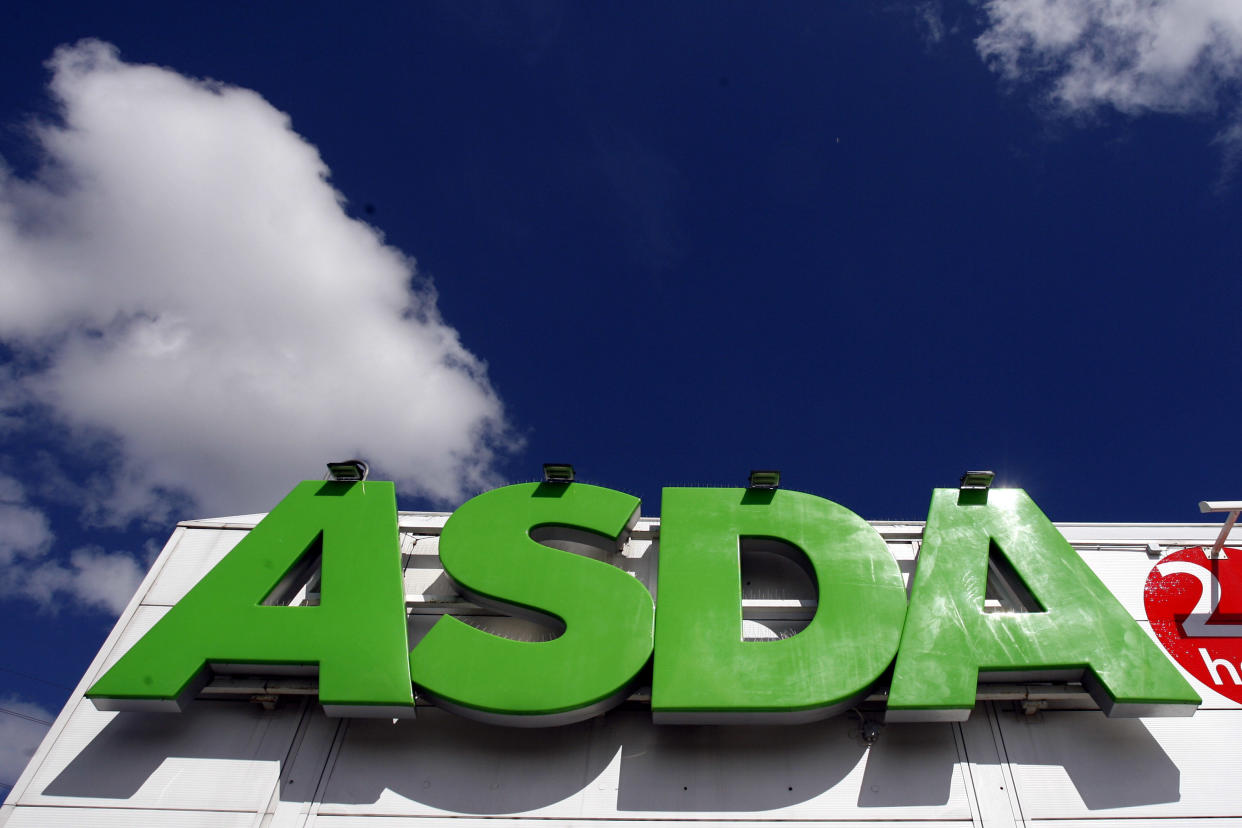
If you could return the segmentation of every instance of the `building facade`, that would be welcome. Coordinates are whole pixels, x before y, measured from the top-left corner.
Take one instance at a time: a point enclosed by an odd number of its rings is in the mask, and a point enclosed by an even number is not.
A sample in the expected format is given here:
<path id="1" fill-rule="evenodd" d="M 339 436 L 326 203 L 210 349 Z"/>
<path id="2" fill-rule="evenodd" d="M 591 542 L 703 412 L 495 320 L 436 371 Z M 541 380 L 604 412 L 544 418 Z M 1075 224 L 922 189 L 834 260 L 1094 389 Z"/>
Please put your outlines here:
<path id="1" fill-rule="evenodd" d="M 1000 680 L 979 684 L 975 708 L 965 721 L 886 722 L 884 681 L 850 708 L 828 718 L 796 724 L 654 724 L 649 686 L 641 686 L 608 712 L 562 726 L 518 728 L 473 721 L 419 698 L 415 719 L 332 717 L 318 703 L 316 678 L 296 670 L 218 671 L 181 713 L 105 711 L 85 695 L 101 676 L 248 535 L 262 514 L 180 523 L 0 811 L 2 826 L 312 826 L 319 828 L 486 825 L 490 828 L 677 825 L 892 826 L 1046 826 L 1050 828 L 1149 828 L 1171 826 L 1242 827 L 1242 795 L 1238 794 L 1236 752 L 1242 741 L 1236 674 L 1227 659 L 1204 654 L 1205 670 L 1192 670 L 1169 658 L 1203 700 L 1193 716 L 1112 718 L 1074 681 Z M 1148 616 L 1153 570 L 1181 550 L 1211 547 L 1218 525 L 1059 523 L 1056 527 L 1147 637 L 1157 638 Z M 409 641 L 413 647 L 444 613 L 491 633 L 526 642 L 553 639 L 559 632 L 535 621 L 503 615 L 462 598 L 440 564 L 439 541 L 449 514 L 400 512 L 397 519 Z M 757 642 L 795 636 L 818 611 L 816 583 L 788 557 L 743 545 L 740 557 L 742 639 Z M 661 521 L 641 517 L 615 547 L 574 536 L 541 538 L 547 545 L 601 560 L 631 574 L 656 595 Z M 871 521 L 908 585 L 924 542 L 924 522 Z M 998 574 L 986 597 L 988 612 L 1018 611 L 1010 584 Z M 312 571 L 282 599 L 293 605 L 317 604 L 320 581 Z M 1229 611 L 1232 576 L 1198 580 L 1227 594 L 1204 597 Z"/>

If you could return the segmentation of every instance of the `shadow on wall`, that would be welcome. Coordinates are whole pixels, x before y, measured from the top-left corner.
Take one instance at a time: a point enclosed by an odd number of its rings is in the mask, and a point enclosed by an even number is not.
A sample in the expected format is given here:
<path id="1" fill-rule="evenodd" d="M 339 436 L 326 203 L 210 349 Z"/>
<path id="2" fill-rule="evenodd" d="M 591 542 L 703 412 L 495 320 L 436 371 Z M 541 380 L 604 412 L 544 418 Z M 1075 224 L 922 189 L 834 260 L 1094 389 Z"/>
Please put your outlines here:
<path id="1" fill-rule="evenodd" d="M 577 794 L 607 767 L 618 747 L 600 718 L 568 726 L 546 729 L 511 729 L 470 722 L 438 710 L 419 711 L 417 721 L 351 720 L 322 799 L 339 804 L 371 804 L 387 789 L 406 799 L 446 811 L 473 814 L 517 813 L 543 807 Z"/>
<path id="2" fill-rule="evenodd" d="M 132 798 L 168 758 L 175 757 L 285 762 L 299 724 L 300 708 L 293 705 L 269 712 L 254 704 L 226 702 L 195 702 L 180 714 L 118 713 L 43 791 L 44 795 L 126 800 Z M 82 701 L 74 715 L 77 719 L 86 711 L 97 716 L 89 701 Z"/>
<path id="3" fill-rule="evenodd" d="M 1181 798 L 1181 771 L 1139 719 L 1108 719 L 1097 713 L 1065 711 L 1028 717 L 1018 713 L 1002 713 L 998 715 L 1009 760 L 1015 767 L 1016 781 L 1021 780 L 1024 769 L 1037 766 L 1062 766 L 1088 810 L 1098 810 L 1176 802 Z M 1024 809 L 1039 808 L 1041 803 L 1024 804 Z M 1028 817 L 1038 818 L 1040 814 L 1027 813 Z"/>
<path id="4" fill-rule="evenodd" d="M 841 717 L 800 726 L 780 727 L 739 726 L 735 727 L 651 726 L 634 728 L 623 748 L 617 802 L 620 811 L 764 811 L 790 806 L 815 797 L 838 785 L 862 759 L 865 750 L 861 741 L 848 739 L 851 723 Z"/>
<path id="5" fill-rule="evenodd" d="M 857 802 L 859 807 L 923 806 L 947 802 L 955 766 L 958 758 L 950 729 L 954 725 L 907 724 L 886 726 L 878 741 L 870 748 Z"/>
<path id="6" fill-rule="evenodd" d="M 420 710 L 417 721 L 353 720 L 339 727 L 312 707 L 304 714 L 285 708 L 267 714 L 256 706 L 225 702 L 198 702 L 181 715 L 118 714 L 43 791 L 45 795 L 127 800 L 135 795 L 168 757 L 281 762 L 281 800 L 309 801 L 334 737 L 340 742 L 321 800 L 342 805 L 375 804 L 386 791 L 431 809 L 464 814 L 512 814 L 541 809 L 582 793 L 626 812 L 759 812 L 795 806 L 831 791 L 842 807 L 933 807 L 949 803 L 958 756 L 951 724 L 889 725 L 869 750 L 859 738 L 857 721 L 849 715 L 797 727 L 655 727 L 644 711 L 617 711 L 579 724 L 549 729 L 510 729 L 474 723 L 437 710 Z M 1176 801 L 1179 797 L 1179 771 L 1141 722 L 1087 714 L 1080 720 L 1087 731 L 1074 750 L 1057 752 L 1034 741 L 1009 747 L 1011 761 L 1026 763 L 1053 756 L 1063 763 L 1088 808 L 1101 809 Z M 619 783 L 615 791 L 599 777 L 620 753 Z M 304 738 L 290 760 L 290 748 L 299 732 L 322 734 Z M 1040 738 L 1031 726 L 1027 741 Z M 220 726 L 226 705 L 228 726 Z"/>
<path id="7" fill-rule="evenodd" d="M 938 806 L 949 802 L 956 756 L 951 732 L 943 725 L 917 725 L 901 728 L 902 734 L 892 741 L 893 751 L 884 738 L 868 749 L 860 736 L 858 722 L 850 715 L 799 726 L 662 727 L 642 726 L 626 741 L 621 763 L 618 808 L 624 811 L 766 811 L 797 805 L 839 787 L 864 760 L 867 768 L 878 763 L 909 777 L 895 785 L 900 777 L 889 779 L 870 796 L 858 798 L 858 806 Z M 917 751 L 901 756 L 902 749 L 912 746 L 906 734 L 917 732 L 929 738 L 917 739 Z M 855 781 L 844 791 L 842 804 L 854 805 Z"/>

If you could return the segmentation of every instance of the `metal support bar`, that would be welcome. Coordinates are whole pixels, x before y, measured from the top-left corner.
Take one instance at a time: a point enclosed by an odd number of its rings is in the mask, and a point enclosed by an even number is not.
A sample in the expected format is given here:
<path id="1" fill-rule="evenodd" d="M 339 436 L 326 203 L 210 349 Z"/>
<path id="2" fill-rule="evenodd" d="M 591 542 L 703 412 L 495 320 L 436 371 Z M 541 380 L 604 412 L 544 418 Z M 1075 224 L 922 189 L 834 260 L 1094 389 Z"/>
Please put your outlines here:
<path id="1" fill-rule="evenodd" d="M 1201 513 L 1214 513 L 1227 512 L 1228 516 L 1211 550 L 1209 558 L 1213 559 L 1217 558 L 1235 524 L 1242 510 L 1242 501 L 1203 501 L 1198 504 Z"/>
<path id="2" fill-rule="evenodd" d="M 1235 510 L 1230 512 L 1226 521 L 1212 548 L 1210 556 L 1212 559 L 1216 559 L 1235 523 L 1239 515 L 1239 511 Z"/>
<path id="3" fill-rule="evenodd" d="M 200 693 L 201 698 L 246 698 L 258 703 L 271 702 L 279 696 L 316 696 L 318 692 L 318 677 L 283 677 L 275 678 L 239 676 L 217 676 Z M 976 702 L 1007 701 L 1021 703 L 1025 709 L 1041 709 L 1051 702 L 1067 702 L 1094 708 L 1095 704 L 1088 692 L 1079 684 L 1060 684 L 982 683 L 977 686 Z M 630 703 L 651 704 L 650 687 L 642 687 L 627 697 Z M 882 688 L 866 697 L 865 702 L 878 703 L 887 702 L 888 688 Z M 431 702 L 419 696 L 416 703 L 421 706 L 436 706 Z"/>

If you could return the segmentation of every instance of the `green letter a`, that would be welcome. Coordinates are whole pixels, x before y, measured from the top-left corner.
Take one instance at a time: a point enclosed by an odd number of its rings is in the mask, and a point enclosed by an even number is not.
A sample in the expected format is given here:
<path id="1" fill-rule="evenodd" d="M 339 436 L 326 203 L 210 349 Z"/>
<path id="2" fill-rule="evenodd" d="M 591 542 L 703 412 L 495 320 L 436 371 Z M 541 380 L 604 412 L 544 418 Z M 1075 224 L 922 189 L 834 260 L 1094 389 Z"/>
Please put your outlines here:
<path id="1" fill-rule="evenodd" d="M 358 483 L 310 481 L 301 483 L 87 692 L 97 708 L 108 710 L 180 710 L 210 678 L 210 664 L 255 664 L 254 673 L 263 674 L 262 665 L 293 665 L 319 671 L 319 699 L 330 716 L 413 716 L 413 697 L 408 671 L 406 624 L 393 483 L 377 481 Z M 287 578 L 317 552 L 322 551 L 322 597 L 320 606 L 293 607 L 264 605 Z"/>
<path id="2" fill-rule="evenodd" d="M 978 680 L 1080 680 L 1108 716 L 1193 715 L 1200 698 L 1023 490 L 997 489 L 984 493 L 937 488 L 933 493 L 886 715 L 888 721 L 965 720 L 973 709 Z M 1002 554 L 1042 612 L 984 613 L 990 551 L 993 547 Z"/>

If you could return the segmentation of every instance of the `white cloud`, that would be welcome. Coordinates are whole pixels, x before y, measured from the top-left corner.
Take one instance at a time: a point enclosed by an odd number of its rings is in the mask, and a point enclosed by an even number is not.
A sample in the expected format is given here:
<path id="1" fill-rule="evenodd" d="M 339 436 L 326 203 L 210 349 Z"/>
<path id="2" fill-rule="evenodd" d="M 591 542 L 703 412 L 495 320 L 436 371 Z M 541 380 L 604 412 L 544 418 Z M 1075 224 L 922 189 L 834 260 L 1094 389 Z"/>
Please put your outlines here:
<path id="1" fill-rule="evenodd" d="M 53 537 L 46 518 L 40 510 L 30 507 L 7 503 L 0 503 L 0 563 L 41 551 L 52 541 Z"/>
<path id="2" fill-rule="evenodd" d="M 0 782 L 13 783 L 18 778 L 47 732 L 49 726 L 6 713 L 0 713 Z M 0 697 L 0 707 L 32 718 L 50 722 L 55 716 L 36 704 L 25 702 L 14 696 Z"/>
<path id="3" fill-rule="evenodd" d="M 1185 113 L 1237 107 L 1238 84 L 1242 79 L 1242 4 L 1236 0 L 989 0 L 984 5 L 989 27 L 975 42 L 980 54 L 1008 80 L 1049 79 L 1051 100 L 1066 110 L 1079 113 L 1107 105 L 1127 114 L 1149 112 Z M 1228 140 L 1229 128 L 1222 131 L 1222 138 Z"/>
<path id="4" fill-rule="evenodd" d="M 922 32 L 924 39 L 928 46 L 933 46 L 942 42 L 946 34 L 946 27 L 943 15 L 943 9 L 939 0 L 923 0 L 914 4 L 913 9 L 916 16 L 916 21 Z"/>
<path id="5" fill-rule="evenodd" d="M 200 515 L 266 511 L 299 479 L 322 476 L 323 461 L 357 454 L 370 460 L 406 490 L 450 502 L 492 482 L 494 455 L 508 439 L 502 407 L 479 362 L 438 314 L 434 290 L 416 277 L 413 261 L 389 245 L 373 227 L 347 217 L 317 150 L 292 130 L 289 118 L 252 91 L 184 77 L 166 68 L 123 63 L 111 45 L 88 41 L 59 49 L 49 63 L 62 121 L 37 127 L 34 134 L 46 163 L 31 181 L 0 173 L 0 339 L 45 367 L 20 379 L 23 393 L 81 434 L 110 434 L 119 450 L 105 501 L 113 523 L 159 513 L 172 491 L 190 495 Z M 87 556 L 73 566 L 93 571 L 99 560 Z M 131 575 L 120 567 L 108 571 L 121 582 Z"/>
<path id="6" fill-rule="evenodd" d="M 54 537 L 45 514 L 27 501 L 25 489 L 16 478 L 0 475 L 0 595 L 19 595 L 35 602 L 45 609 L 56 611 L 67 598 L 81 607 L 100 610 L 119 616 L 140 583 L 145 569 L 135 557 L 123 552 L 108 553 L 97 547 L 85 547 L 72 552 L 67 566 L 51 558 L 49 554 Z"/>
<path id="7" fill-rule="evenodd" d="M 38 509 L 27 505 L 25 492 L 20 482 L 11 477 L 0 475 L 0 568 L 19 558 L 39 557 L 44 554 L 54 538 L 45 515 Z"/>
<path id="8" fill-rule="evenodd" d="M 141 581 L 146 569 L 133 557 L 123 552 L 109 553 L 97 547 L 85 547 L 72 552 L 68 567 L 53 561 L 46 561 L 35 567 L 20 570 L 15 589 L 44 608 L 57 611 L 65 599 L 74 602 L 78 608 L 94 609 L 118 616 L 125 608 Z"/>

